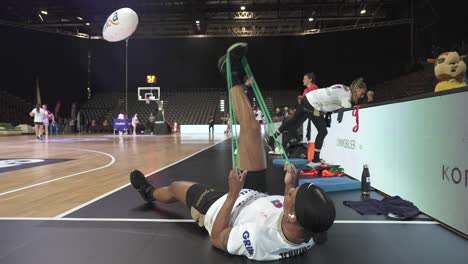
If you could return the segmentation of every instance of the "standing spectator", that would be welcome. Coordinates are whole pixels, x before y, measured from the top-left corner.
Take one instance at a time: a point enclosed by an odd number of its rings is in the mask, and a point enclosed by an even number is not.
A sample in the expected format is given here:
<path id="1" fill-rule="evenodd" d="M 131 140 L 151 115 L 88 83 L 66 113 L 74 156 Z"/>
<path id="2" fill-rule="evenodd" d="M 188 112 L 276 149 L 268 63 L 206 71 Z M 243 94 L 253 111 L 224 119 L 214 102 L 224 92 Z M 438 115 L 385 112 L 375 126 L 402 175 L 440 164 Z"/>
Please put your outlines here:
<path id="1" fill-rule="evenodd" d="M 59 130 L 59 126 L 57 122 L 55 121 L 55 117 L 52 113 L 51 116 L 51 122 L 49 128 L 50 135 L 58 135 Z"/>
<path id="2" fill-rule="evenodd" d="M 42 108 L 44 111 L 43 123 L 44 127 L 45 136 L 45 140 L 48 140 L 49 130 L 49 119 L 54 116 L 53 115 L 47 108 L 48 108 L 47 104 L 44 104 L 42 107 Z"/>
<path id="3" fill-rule="evenodd" d="M 263 124 L 263 116 L 264 118 L 262 111 L 257 107 L 255 107 L 255 111 L 254 112 L 256 121 L 260 124 Z"/>
<path id="4" fill-rule="evenodd" d="M 91 123 L 89 127 L 90 132 L 97 132 L 97 122 L 94 118 L 91 122 Z"/>
<path id="5" fill-rule="evenodd" d="M 282 117 L 281 109 L 278 107 L 276 107 L 274 116 L 273 117 L 273 121 L 276 122 L 282 121 L 283 115 Z"/>
<path id="6" fill-rule="evenodd" d="M 374 102 L 374 91 L 368 91 L 366 94 L 367 98 L 366 99 L 367 102 L 365 103 L 369 104 Z"/>
<path id="7" fill-rule="evenodd" d="M 289 113 L 289 109 L 286 105 L 283 109 L 283 119 L 287 118 Z"/>
<path id="8" fill-rule="evenodd" d="M 61 121 L 62 121 L 60 125 L 62 129 L 62 134 L 64 134 L 69 132 L 69 124 L 68 126 L 69 122 L 68 124 L 69 120 L 66 118 L 62 118 Z"/>
<path id="9" fill-rule="evenodd" d="M 319 89 L 315 83 L 316 78 L 314 72 L 310 72 L 303 75 L 303 86 L 306 87 L 301 95 L 297 97 L 298 101 L 298 104 L 294 112 L 295 117 L 293 124 L 300 126 L 304 121 L 308 119 L 312 119 L 312 114 L 306 110 L 303 104 L 304 98 L 310 92 Z M 286 120 L 278 129 L 278 135 L 284 131 L 290 129 L 286 125 Z M 268 144 L 272 150 L 275 148 L 274 144 L 274 140 L 271 135 L 268 140 Z M 297 126 L 292 129 L 297 130 Z M 285 119 L 289 117 L 285 116 Z"/>
<path id="10" fill-rule="evenodd" d="M 308 73 L 306 73 L 303 77 L 303 85 L 307 88 L 303 91 L 302 95 L 298 96 L 298 103 L 300 104 L 302 100 L 306 95 L 308 93 L 314 90 L 317 90 L 318 88 L 316 84 L 315 85 L 316 79 L 315 74 L 312 72 Z"/>
<path id="11" fill-rule="evenodd" d="M 226 130 L 224 131 L 224 135 L 225 134 L 229 135 L 230 133 L 230 127 L 231 123 L 230 116 L 231 115 L 227 114 L 226 115 L 223 119 L 223 121 L 225 121 L 227 125 Z"/>
<path id="12" fill-rule="evenodd" d="M 102 125 L 102 132 L 109 132 L 111 130 L 109 125 L 109 121 L 106 119 L 104 119 Z"/>
<path id="13" fill-rule="evenodd" d="M 45 114 L 44 110 L 42 109 L 40 104 L 37 104 L 35 108 L 30 112 L 30 116 L 35 118 L 34 119 L 35 129 L 36 139 L 41 140 L 43 140 L 42 135 L 43 121 Z"/>
<path id="14" fill-rule="evenodd" d="M 154 127 L 154 125 L 156 121 L 156 117 L 153 113 L 152 111 L 148 119 L 148 126 L 151 131 L 151 135 L 153 135 Z"/>
<path id="15" fill-rule="evenodd" d="M 136 129 L 139 122 L 138 117 L 136 112 L 132 118 L 133 136 L 134 135 L 136 135 Z"/>
<path id="16" fill-rule="evenodd" d="M 63 122 L 63 118 L 59 117 L 55 115 L 54 116 L 55 123 L 56 129 L 56 133 L 57 135 L 60 134 L 60 133 L 63 128 L 62 124 Z"/>
<path id="17" fill-rule="evenodd" d="M 75 129 L 75 120 L 71 118 L 69 121 L 70 130 L 73 134 L 76 130 Z"/>
<path id="18" fill-rule="evenodd" d="M 366 96 L 362 99 L 359 100 L 359 104 L 369 104 L 374 103 L 374 95 L 375 95 L 373 91 L 369 90 L 368 92 L 367 90 Z"/>
<path id="19" fill-rule="evenodd" d="M 214 126 L 215 120 L 213 116 L 210 116 L 208 123 L 209 125 L 209 133 L 215 134 L 214 133 Z"/>

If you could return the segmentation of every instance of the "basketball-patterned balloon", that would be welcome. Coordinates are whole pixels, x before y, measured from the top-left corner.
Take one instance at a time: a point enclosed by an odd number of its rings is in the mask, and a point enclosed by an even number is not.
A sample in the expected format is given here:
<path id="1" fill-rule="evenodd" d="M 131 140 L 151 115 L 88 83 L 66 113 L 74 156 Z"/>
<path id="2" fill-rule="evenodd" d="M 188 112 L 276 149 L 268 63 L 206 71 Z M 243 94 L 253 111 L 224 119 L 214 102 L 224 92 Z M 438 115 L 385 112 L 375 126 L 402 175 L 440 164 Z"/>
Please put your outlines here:
<path id="1" fill-rule="evenodd" d="M 115 42 L 123 40 L 131 36 L 136 29 L 138 24 L 138 16 L 132 9 L 128 8 L 121 8 L 111 14 L 108 18 L 103 28 L 103 38 L 110 42 Z"/>

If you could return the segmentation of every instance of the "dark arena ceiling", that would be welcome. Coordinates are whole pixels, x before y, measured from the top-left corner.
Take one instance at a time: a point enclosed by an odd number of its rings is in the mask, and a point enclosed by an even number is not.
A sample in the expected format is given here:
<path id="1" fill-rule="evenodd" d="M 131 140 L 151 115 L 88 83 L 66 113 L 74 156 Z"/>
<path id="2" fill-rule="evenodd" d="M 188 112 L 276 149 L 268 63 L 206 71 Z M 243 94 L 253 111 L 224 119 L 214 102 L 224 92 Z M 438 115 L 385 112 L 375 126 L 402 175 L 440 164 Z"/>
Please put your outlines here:
<path id="1" fill-rule="evenodd" d="M 105 21 L 112 12 L 123 7 L 129 7 L 136 11 L 139 17 L 139 26 L 132 38 L 166 38 L 189 37 L 238 37 L 261 36 L 284 36 L 313 34 L 412 23 L 413 1 L 391 1 L 369 0 L 361 1 L 349 0 L 333 1 L 329 0 L 313 1 L 289 0 L 226 0 L 200 1 L 196 0 L 184 1 L 152 0 L 38 0 L 7 0 L 2 2 L 0 12 L 0 25 L 9 26 L 93 39 L 101 38 L 101 31 Z"/>

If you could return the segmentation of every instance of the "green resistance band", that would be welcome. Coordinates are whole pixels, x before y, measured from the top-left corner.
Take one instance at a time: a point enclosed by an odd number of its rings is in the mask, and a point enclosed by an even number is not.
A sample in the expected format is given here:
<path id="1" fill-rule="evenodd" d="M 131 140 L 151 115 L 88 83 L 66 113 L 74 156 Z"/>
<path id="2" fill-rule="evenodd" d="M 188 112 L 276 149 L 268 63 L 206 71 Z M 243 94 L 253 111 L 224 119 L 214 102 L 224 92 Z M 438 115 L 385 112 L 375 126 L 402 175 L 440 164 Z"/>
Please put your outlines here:
<path id="1" fill-rule="evenodd" d="M 230 89 L 233 85 L 231 65 L 230 60 L 230 52 L 235 48 L 240 45 L 248 45 L 245 43 L 236 43 L 229 47 L 227 51 L 226 58 L 226 72 L 227 82 L 229 94 L 229 110 L 231 122 L 230 121 L 231 130 L 233 134 L 233 143 L 231 149 L 232 161 L 233 167 L 240 171 L 240 153 L 239 151 L 236 156 L 234 152 L 238 147 L 238 135 L 236 126 L 237 122 L 235 116 L 235 112 L 233 106 L 232 94 Z M 251 69 L 245 56 L 241 57 L 241 61 L 244 71 L 252 83 L 252 87 L 256 98 L 262 112 L 265 115 L 267 123 L 267 127 L 269 135 L 273 135 L 275 131 L 273 126 L 273 122 L 270 114 Z M 286 164 L 291 165 L 282 145 L 276 137 L 275 139 L 275 144 L 279 146 L 282 158 L 286 163 Z"/>

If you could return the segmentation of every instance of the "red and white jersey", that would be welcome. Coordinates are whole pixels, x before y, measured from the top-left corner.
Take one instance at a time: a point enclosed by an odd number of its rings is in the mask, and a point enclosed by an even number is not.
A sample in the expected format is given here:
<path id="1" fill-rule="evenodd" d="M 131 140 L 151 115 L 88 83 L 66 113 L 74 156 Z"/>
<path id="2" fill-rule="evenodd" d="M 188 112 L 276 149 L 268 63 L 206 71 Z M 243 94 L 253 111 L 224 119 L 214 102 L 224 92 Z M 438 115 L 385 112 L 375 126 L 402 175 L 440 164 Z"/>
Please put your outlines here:
<path id="1" fill-rule="evenodd" d="M 310 92 L 318 89 L 318 86 L 314 84 L 312 84 L 304 90 L 302 96 L 304 96 L 308 93 Z"/>
<path id="2" fill-rule="evenodd" d="M 308 243 L 295 244 L 288 241 L 283 234 L 281 226 L 281 220 L 283 212 L 283 206 L 284 196 L 277 195 L 269 196 L 263 193 L 248 189 L 242 189 L 231 214 L 230 225 L 232 227 L 227 245 L 227 249 L 230 254 L 247 256 L 250 259 L 265 261 L 282 259 L 298 255 L 304 253 L 314 245 L 313 239 L 310 239 Z M 210 234 L 216 217 L 220 210 L 226 199 L 227 195 L 224 195 L 215 202 L 209 209 L 205 217 L 205 227 Z"/>
<path id="3" fill-rule="evenodd" d="M 324 112 L 332 112 L 341 108 L 351 108 L 352 106 L 351 101 L 352 95 L 351 91 L 348 86 L 337 84 L 329 87 L 315 90 L 310 92 L 305 95 L 309 103 L 317 110 Z"/>

